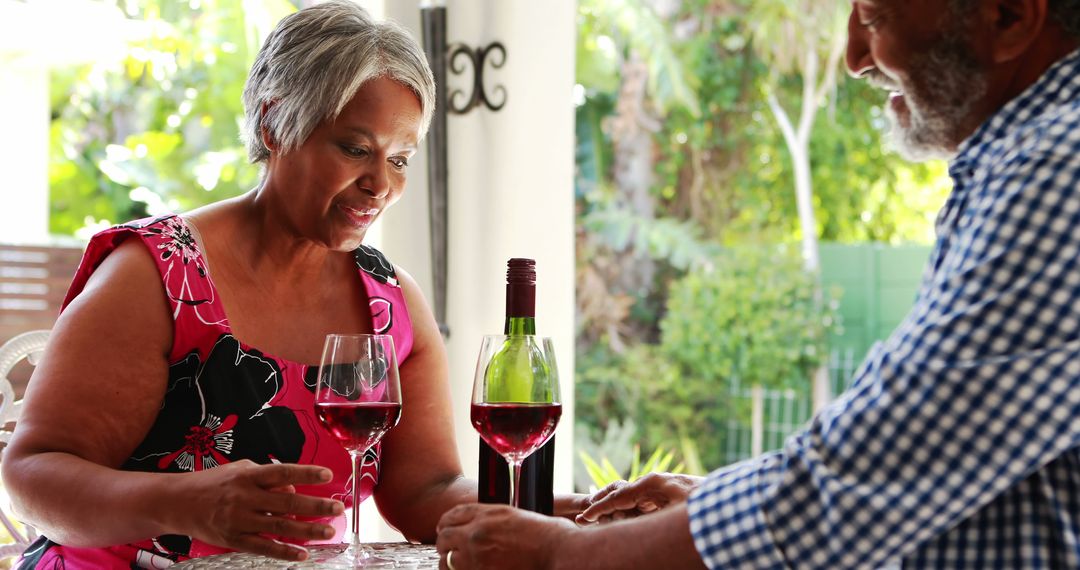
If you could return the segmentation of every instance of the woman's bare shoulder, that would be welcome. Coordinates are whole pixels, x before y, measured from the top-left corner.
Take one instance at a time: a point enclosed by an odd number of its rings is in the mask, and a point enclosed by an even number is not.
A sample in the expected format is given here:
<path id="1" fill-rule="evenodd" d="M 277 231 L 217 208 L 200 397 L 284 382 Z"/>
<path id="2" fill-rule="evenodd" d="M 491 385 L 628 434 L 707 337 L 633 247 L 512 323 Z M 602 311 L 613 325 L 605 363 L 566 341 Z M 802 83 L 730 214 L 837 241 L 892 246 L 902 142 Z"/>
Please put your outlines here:
<path id="1" fill-rule="evenodd" d="M 118 333 L 127 330 L 148 342 L 157 341 L 160 348 L 169 349 L 172 341 L 172 322 L 168 300 L 162 282 L 162 277 L 147 245 L 133 237 L 125 240 L 103 260 L 88 280 L 84 288 L 71 302 L 57 321 L 57 331 L 77 336 L 84 334 L 98 334 L 97 329 L 106 326 Z"/>
<path id="2" fill-rule="evenodd" d="M 21 436 L 11 443 L 17 455 L 31 449 L 69 452 L 102 465 L 118 466 L 134 448 L 152 423 L 164 392 L 173 333 L 171 315 L 157 267 L 146 245 L 136 238 L 128 238 L 107 256 L 90 277 L 84 289 L 69 303 L 56 322 L 41 362 L 35 370 L 28 387 L 22 416 L 19 421 Z"/>

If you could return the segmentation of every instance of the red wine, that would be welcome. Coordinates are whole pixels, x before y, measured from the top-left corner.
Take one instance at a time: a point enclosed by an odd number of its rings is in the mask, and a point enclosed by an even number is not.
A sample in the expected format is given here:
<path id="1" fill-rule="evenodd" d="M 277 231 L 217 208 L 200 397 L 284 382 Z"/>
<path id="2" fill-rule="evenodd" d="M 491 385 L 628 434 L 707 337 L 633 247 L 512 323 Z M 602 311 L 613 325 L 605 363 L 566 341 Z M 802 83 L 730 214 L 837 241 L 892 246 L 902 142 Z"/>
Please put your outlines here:
<path id="1" fill-rule="evenodd" d="M 506 296 L 506 318 L 504 324 L 504 334 L 536 334 L 535 323 L 535 301 L 536 277 L 534 260 L 515 258 L 508 261 Z M 554 435 L 541 448 L 524 459 L 517 492 L 520 508 L 548 515 L 553 515 L 553 484 L 555 439 Z M 509 468 L 505 459 L 480 437 L 479 453 L 478 501 L 482 503 L 508 504 L 510 483 Z"/>
<path id="2" fill-rule="evenodd" d="M 473 425 L 487 444 L 497 452 L 504 456 L 524 458 L 546 443 L 557 427 L 562 411 L 561 404 L 519 403 L 473 404 L 471 410 L 471 418 Z"/>
<path id="3" fill-rule="evenodd" d="M 351 452 L 364 452 L 375 444 L 388 431 L 398 423 L 402 407 L 399 403 L 387 402 L 320 402 L 315 405 L 319 420 L 344 447 Z"/>

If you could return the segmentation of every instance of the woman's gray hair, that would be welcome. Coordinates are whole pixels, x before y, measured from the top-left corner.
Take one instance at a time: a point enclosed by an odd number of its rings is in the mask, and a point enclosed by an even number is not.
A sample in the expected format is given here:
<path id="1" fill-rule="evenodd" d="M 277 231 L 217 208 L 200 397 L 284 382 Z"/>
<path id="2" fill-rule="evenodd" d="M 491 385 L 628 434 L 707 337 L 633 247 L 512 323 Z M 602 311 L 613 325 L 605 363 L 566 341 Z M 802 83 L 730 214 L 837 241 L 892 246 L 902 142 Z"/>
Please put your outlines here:
<path id="1" fill-rule="evenodd" d="M 363 8 L 348 0 L 333 0 L 298 11 L 284 18 L 270 34 L 255 59 L 244 88 L 242 99 L 245 111 L 244 137 L 251 163 L 264 162 L 271 154 L 263 142 L 262 129 L 266 131 L 284 153 L 299 147 L 322 121 L 334 119 L 362 85 L 374 78 L 388 77 L 410 88 L 420 100 L 422 116 L 420 137 L 426 133 L 436 102 L 434 80 L 422 48 L 404 28 L 390 21 L 375 21 Z"/>

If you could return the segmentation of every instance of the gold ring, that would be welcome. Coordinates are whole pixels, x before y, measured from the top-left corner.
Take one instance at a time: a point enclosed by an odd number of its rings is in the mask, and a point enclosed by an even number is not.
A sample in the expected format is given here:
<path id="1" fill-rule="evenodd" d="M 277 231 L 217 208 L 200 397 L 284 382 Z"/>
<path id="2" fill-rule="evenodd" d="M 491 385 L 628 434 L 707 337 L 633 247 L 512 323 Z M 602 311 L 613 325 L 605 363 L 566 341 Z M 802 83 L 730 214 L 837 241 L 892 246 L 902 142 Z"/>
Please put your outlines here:
<path id="1" fill-rule="evenodd" d="M 455 570 L 455 568 L 452 561 L 453 550 L 451 550 L 447 552 L 446 560 L 447 566 L 449 570 Z"/>

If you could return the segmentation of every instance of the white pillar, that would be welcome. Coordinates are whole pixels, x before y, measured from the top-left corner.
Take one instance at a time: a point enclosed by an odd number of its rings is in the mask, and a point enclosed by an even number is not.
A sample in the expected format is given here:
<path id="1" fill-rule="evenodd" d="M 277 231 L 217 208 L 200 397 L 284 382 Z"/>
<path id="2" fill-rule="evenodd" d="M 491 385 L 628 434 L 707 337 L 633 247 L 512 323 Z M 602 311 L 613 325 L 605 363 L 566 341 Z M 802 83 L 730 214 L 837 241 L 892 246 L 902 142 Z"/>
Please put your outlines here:
<path id="1" fill-rule="evenodd" d="M 17 57 L 0 65 L 0 124 L 6 134 L 0 137 L 0 169 L 4 174 L 4 183 L 0 187 L 0 243 L 44 243 L 48 237 L 48 195 L 49 109 L 48 69 L 44 66 L 30 64 L 27 60 Z"/>
<path id="2" fill-rule="evenodd" d="M 5 177 L 0 189 L 0 242 L 43 243 L 47 241 L 49 204 L 48 185 L 50 119 L 49 68 L 86 62 L 118 60 L 127 52 L 127 40 L 145 36 L 150 29 L 140 22 L 128 20 L 117 6 L 93 0 L 0 0 L 0 130 L 0 169 Z"/>
<path id="3" fill-rule="evenodd" d="M 506 259 L 526 256 L 537 260 L 537 332 L 555 339 L 565 410 L 557 433 L 556 492 L 572 492 L 574 393 L 574 108 L 572 100 L 576 13 L 575 0 L 447 0 L 447 41 L 477 47 L 499 40 L 506 46 L 507 60 L 503 68 L 483 70 L 490 97 L 497 103 L 496 84 L 507 89 L 507 105 L 497 113 L 484 108 L 448 117 L 449 276 L 447 318 L 451 334 L 447 343 L 456 437 L 466 476 L 477 477 L 478 437 L 468 418 L 473 373 L 482 335 L 503 332 Z M 415 277 L 431 303 L 432 279 L 429 247 L 426 151 L 422 150 L 410 163 L 408 188 L 400 202 L 386 214 L 371 238 L 389 257 Z M 360 0 L 372 13 L 398 21 L 421 40 L 419 0 Z M 448 77 L 449 89 L 462 88 L 468 94 L 472 79 L 468 74 Z M 393 534 L 381 534 L 371 539 L 393 540 Z"/>
<path id="4" fill-rule="evenodd" d="M 447 2 L 448 41 L 465 43 L 475 48 L 497 40 L 505 44 L 507 55 L 503 68 L 484 68 L 486 91 L 496 104 L 501 99 L 496 85 L 506 88 L 507 104 L 497 113 L 482 107 L 449 119 L 449 188 L 450 264 L 448 314 L 451 336 L 449 344 L 455 410 L 463 411 L 456 419 L 467 475 L 476 476 L 477 437 L 466 417 L 476 356 L 482 334 L 499 333 L 503 327 L 506 260 L 512 257 L 531 257 L 537 260 L 537 332 L 554 337 L 562 380 L 564 414 L 557 432 L 556 492 L 572 491 L 574 328 L 574 107 L 571 99 L 574 82 L 575 6 L 574 0 L 460 0 Z M 461 87 L 468 97 L 472 77 L 449 76 L 449 91 Z"/>

